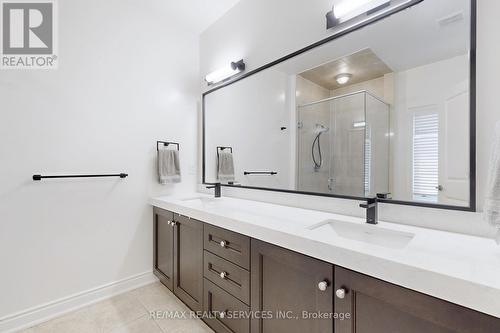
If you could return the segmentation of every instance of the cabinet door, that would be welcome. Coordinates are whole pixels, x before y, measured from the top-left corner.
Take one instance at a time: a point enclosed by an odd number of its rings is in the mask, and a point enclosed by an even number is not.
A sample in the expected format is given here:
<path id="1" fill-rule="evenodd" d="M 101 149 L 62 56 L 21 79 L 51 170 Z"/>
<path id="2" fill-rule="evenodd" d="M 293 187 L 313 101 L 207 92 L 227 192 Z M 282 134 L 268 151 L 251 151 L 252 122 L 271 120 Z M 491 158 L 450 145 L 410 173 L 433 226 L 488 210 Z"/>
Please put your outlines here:
<path id="1" fill-rule="evenodd" d="M 174 250 L 174 294 L 194 311 L 198 311 L 202 310 L 203 298 L 203 223 L 199 221 L 175 214 L 174 219 L 175 223 Z"/>
<path id="2" fill-rule="evenodd" d="M 245 304 L 228 293 L 207 279 L 204 279 L 204 308 L 206 315 L 210 314 L 212 318 L 206 318 L 205 321 L 216 333 L 248 333 L 250 329 L 249 320 L 247 316 L 242 314 L 249 314 L 249 307 Z"/>
<path id="3" fill-rule="evenodd" d="M 262 318 L 254 318 L 251 323 L 251 333 L 333 333 L 333 319 L 320 319 L 303 317 L 303 310 L 309 315 L 320 313 L 332 314 L 333 310 L 333 266 L 329 264 L 276 246 L 252 239 L 251 248 L 251 307 L 253 312 L 262 313 Z M 318 283 L 326 282 L 324 290 L 320 290 Z M 262 319 L 272 315 L 273 319 Z M 278 318 L 279 315 L 285 318 Z"/>
<path id="4" fill-rule="evenodd" d="M 343 298 L 335 297 L 335 312 L 340 313 L 350 314 L 351 320 L 335 320 L 335 329 L 336 333 L 469 333 L 487 333 L 500 332 L 500 320 L 466 308 L 416 292 L 373 278 L 335 266 L 335 290 L 345 291 Z"/>
<path id="5" fill-rule="evenodd" d="M 174 213 L 160 209 L 156 208 L 154 210 L 154 273 L 166 287 L 173 291 L 174 257 L 174 239 L 173 214 Z"/>

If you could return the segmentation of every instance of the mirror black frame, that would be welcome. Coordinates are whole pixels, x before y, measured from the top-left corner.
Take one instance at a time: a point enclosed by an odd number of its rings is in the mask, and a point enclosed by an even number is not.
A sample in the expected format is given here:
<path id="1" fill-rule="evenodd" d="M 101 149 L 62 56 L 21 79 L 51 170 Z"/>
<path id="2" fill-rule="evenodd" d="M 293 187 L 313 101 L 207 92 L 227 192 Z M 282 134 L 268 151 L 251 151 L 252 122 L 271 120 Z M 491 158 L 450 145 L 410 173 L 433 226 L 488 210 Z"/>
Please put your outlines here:
<path id="1" fill-rule="evenodd" d="M 470 0 L 471 4 L 470 41 L 470 62 L 469 66 L 470 92 L 469 129 L 470 133 L 469 144 L 470 148 L 469 167 L 470 172 L 469 187 L 469 206 L 462 206 L 446 205 L 413 201 L 406 201 L 387 199 L 379 199 L 379 202 L 384 203 L 441 209 L 475 212 L 477 203 L 476 192 L 476 64 L 477 0 Z M 322 45 L 332 41 L 403 10 L 416 5 L 425 0 L 418 0 L 407 5 L 385 13 L 367 20 L 357 25 L 350 27 L 335 34 L 278 59 L 251 71 L 245 72 L 219 84 L 213 88 L 208 90 L 202 94 L 202 183 L 207 184 L 205 175 L 206 171 L 205 158 L 206 160 L 205 137 L 206 132 L 205 125 L 206 110 L 205 99 L 207 95 L 276 65 Z M 366 197 L 349 196 L 343 195 L 270 188 L 224 184 L 220 186 L 239 188 L 270 191 L 288 193 L 356 200 L 366 201 Z"/>

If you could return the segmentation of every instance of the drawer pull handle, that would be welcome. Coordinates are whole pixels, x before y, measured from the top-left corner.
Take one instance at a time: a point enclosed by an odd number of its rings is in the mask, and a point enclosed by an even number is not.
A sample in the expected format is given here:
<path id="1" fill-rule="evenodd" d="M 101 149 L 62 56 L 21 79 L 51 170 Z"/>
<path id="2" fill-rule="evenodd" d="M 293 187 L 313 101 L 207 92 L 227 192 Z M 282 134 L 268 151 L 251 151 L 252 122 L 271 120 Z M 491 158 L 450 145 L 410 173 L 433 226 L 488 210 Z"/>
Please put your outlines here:
<path id="1" fill-rule="evenodd" d="M 223 248 L 225 248 L 227 244 L 226 241 L 222 240 L 220 243 L 220 246 Z"/>
<path id="2" fill-rule="evenodd" d="M 227 275 L 227 273 L 225 272 L 221 272 L 220 274 L 220 278 L 223 279 L 225 279 Z"/>
<path id="3" fill-rule="evenodd" d="M 328 287 L 328 282 L 326 281 L 321 281 L 323 282 L 319 282 L 318 285 L 318 289 L 321 291 L 326 291 Z"/>
<path id="4" fill-rule="evenodd" d="M 341 288 L 337 290 L 336 291 L 335 295 L 336 293 L 337 298 L 342 299 L 344 299 L 347 292 L 344 288 Z"/>
<path id="5" fill-rule="evenodd" d="M 226 311 L 220 312 L 219 316 L 222 320 L 223 319 L 226 317 L 227 309 Z"/>

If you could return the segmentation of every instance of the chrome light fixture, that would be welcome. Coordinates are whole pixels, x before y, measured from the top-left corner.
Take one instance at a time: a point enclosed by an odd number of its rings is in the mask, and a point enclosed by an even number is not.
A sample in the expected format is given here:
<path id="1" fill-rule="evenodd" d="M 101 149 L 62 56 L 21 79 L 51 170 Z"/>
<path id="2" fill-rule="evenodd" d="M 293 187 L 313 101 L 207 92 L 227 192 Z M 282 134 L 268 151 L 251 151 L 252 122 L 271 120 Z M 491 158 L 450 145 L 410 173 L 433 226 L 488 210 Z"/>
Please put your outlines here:
<path id="1" fill-rule="evenodd" d="M 326 14 L 327 22 L 327 29 L 330 29 L 345 25 L 351 27 L 365 22 L 372 18 L 397 11 L 404 7 L 409 7 L 424 0 L 336 0 L 331 11 Z M 353 24 L 344 24 L 348 22 Z"/>
<path id="2" fill-rule="evenodd" d="M 206 81 L 209 85 L 224 81 L 225 80 L 245 70 L 245 64 L 243 59 L 236 62 L 232 62 L 228 65 L 207 75 L 205 78 Z"/>
<path id="3" fill-rule="evenodd" d="M 348 73 L 341 73 L 335 77 L 336 82 L 340 85 L 343 85 L 350 81 L 351 77 L 352 79 L 352 74 Z"/>

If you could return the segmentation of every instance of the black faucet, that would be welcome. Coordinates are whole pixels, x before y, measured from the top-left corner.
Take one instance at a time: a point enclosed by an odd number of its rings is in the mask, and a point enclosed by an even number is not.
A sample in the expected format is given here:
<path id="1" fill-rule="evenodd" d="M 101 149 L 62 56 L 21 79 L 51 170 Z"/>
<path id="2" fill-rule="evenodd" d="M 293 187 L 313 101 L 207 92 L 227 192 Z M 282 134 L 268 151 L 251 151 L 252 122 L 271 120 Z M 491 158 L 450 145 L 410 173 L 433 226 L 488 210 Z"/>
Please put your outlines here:
<path id="1" fill-rule="evenodd" d="M 360 207 L 366 209 L 366 223 L 375 225 L 378 224 L 378 199 L 376 198 L 368 198 L 366 204 L 360 204 Z"/>
<path id="2" fill-rule="evenodd" d="M 221 183 L 216 183 L 214 184 L 205 188 L 210 189 L 215 189 L 214 192 L 215 198 L 220 198 L 221 196 Z"/>

